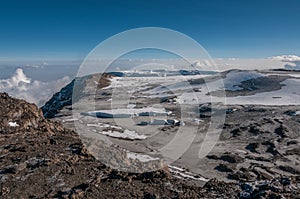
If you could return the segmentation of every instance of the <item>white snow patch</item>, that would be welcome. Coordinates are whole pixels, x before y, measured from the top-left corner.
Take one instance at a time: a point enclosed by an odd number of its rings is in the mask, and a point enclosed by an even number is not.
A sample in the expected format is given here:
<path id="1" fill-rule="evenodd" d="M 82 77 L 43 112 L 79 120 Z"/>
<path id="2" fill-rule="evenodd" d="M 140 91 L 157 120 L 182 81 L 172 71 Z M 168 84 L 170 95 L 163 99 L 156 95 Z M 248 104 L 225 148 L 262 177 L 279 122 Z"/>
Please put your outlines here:
<path id="1" fill-rule="evenodd" d="M 209 102 L 216 103 L 220 102 L 229 105 L 249 104 L 262 105 L 300 105 L 300 90 L 299 92 L 300 79 L 288 79 L 280 83 L 284 85 L 280 90 L 276 90 L 274 91 L 257 93 L 253 95 L 244 96 L 226 97 L 226 99 L 215 96 L 205 95 L 208 93 L 214 91 L 220 90 L 220 84 L 219 80 L 207 83 L 207 87 L 203 87 L 202 92 L 198 92 L 192 93 L 184 92 L 177 96 L 184 104 L 198 104 L 205 103 Z M 248 72 L 231 71 L 224 81 L 226 90 L 230 90 L 239 89 L 239 83 L 248 79 L 253 78 L 257 78 L 263 76 L 260 73 L 252 72 L 252 75 L 247 75 Z M 235 73 L 234 76 L 230 75 L 230 73 Z M 197 101 L 193 100 L 196 95 Z M 162 93 L 160 96 L 164 96 Z"/>
<path id="2" fill-rule="evenodd" d="M 62 120 L 63 124 L 65 122 L 69 122 L 78 121 L 80 119 L 76 118 L 69 118 L 71 119 L 66 119 Z"/>
<path id="3" fill-rule="evenodd" d="M 111 128 L 118 129 L 122 130 L 122 128 L 118 126 L 108 124 L 102 123 L 99 123 L 95 124 L 87 124 L 88 127 L 94 127 L 107 128 Z"/>
<path id="4" fill-rule="evenodd" d="M 147 138 L 148 137 L 144 135 L 140 135 L 135 132 L 136 131 L 130 131 L 132 130 L 125 129 L 124 132 L 114 131 L 110 130 L 106 131 L 100 131 L 99 133 L 110 136 L 110 137 L 117 138 L 127 139 L 134 140 L 142 140 Z"/>
<path id="5" fill-rule="evenodd" d="M 184 104 L 184 101 L 183 100 L 178 98 L 174 98 L 176 104 Z"/>
<path id="6" fill-rule="evenodd" d="M 141 154 L 132 152 L 127 152 L 127 158 L 132 159 L 136 159 L 140 161 L 141 162 L 147 162 L 152 161 L 159 160 L 159 158 L 155 158 L 148 155 Z"/>
<path id="7" fill-rule="evenodd" d="M 88 127 L 99 127 L 99 125 L 97 124 L 87 124 Z"/>
<path id="8" fill-rule="evenodd" d="M 265 75 L 257 72 L 245 71 L 240 71 L 234 70 L 227 73 L 225 78 L 216 80 L 215 81 L 207 82 L 203 84 L 194 84 L 192 85 L 187 82 L 189 81 L 184 81 L 184 79 L 179 78 L 166 87 L 167 86 L 159 86 L 155 88 L 148 91 L 144 92 L 146 94 L 150 94 L 150 98 L 159 97 L 161 98 L 170 96 L 169 92 L 172 91 L 177 97 L 173 99 L 179 104 L 196 104 L 200 102 L 199 100 L 205 99 L 208 103 L 211 97 L 205 94 L 215 91 L 224 90 L 229 90 L 233 91 L 242 90 L 240 86 L 241 82 L 265 76 Z M 177 82 L 180 80 L 181 82 Z M 194 91 L 197 90 L 197 92 Z M 200 78 L 202 77 L 197 77 Z"/>
<path id="9" fill-rule="evenodd" d="M 281 83 L 285 85 L 279 90 L 269 92 L 257 93 L 253 95 L 249 96 L 247 96 L 227 97 L 227 104 L 250 104 L 271 105 L 299 105 L 300 103 L 300 93 L 299 89 L 300 81 L 299 79 L 288 79 L 286 80 Z"/>
<path id="10" fill-rule="evenodd" d="M 196 124 L 200 124 L 200 123 L 204 122 L 204 120 L 196 118 L 192 120 L 192 123 Z"/>
<path id="11" fill-rule="evenodd" d="M 128 104 L 127 107 L 128 109 L 132 109 L 136 107 L 136 105 L 134 104 Z"/>
<path id="12" fill-rule="evenodd" d="M 8 125 L 12 127 L 18 127 L 20 125 L 15 122 L 9 122 Z"/>
<path id="13" fill-rule="evenodd" d="M 179 167 L 168 165 L 170 166 L 168 166 L 171 173 L 176 177 L 181 178 L 185 178 L 186 180 L 186 178 L 194 180 L 202 181 L 206 182 L 210 180 L 203 177 L 197 176 L 197 175 L 187 171 L 184 169 Z"/>

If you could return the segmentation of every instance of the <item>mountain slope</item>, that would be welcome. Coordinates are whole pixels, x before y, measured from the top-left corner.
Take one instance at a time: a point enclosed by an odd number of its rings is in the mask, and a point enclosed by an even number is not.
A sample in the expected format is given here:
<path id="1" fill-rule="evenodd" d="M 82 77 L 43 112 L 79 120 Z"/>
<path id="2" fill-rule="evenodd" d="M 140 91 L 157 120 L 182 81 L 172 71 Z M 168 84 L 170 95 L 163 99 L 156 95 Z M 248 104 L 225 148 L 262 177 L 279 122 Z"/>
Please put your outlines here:
<path id="1" fill-rule="evenodd" d="M 86 151 L 76 133 L 70 130 L 66 129 L 59 123 L 50 121 L 44 118 L 41 111 L 33 104 L 29 104 L 23 100 L 13 99 L 3 92 L 0 96 L 1 129 L 0 134 L 0 197 L 5 198 L 113 198 L 206 198 L 213 198 L 213 195 L 219 195 L 225 198 L 229 198 L 241 188 L 236 184 L 228 184 L 214 180 L 209 182 L 204 188 L 197 186 L 191 182 L 178 179 L 172 177 L 167 169 L 141 174 L 119 172 L 111 169 L 102 164 Z"/>

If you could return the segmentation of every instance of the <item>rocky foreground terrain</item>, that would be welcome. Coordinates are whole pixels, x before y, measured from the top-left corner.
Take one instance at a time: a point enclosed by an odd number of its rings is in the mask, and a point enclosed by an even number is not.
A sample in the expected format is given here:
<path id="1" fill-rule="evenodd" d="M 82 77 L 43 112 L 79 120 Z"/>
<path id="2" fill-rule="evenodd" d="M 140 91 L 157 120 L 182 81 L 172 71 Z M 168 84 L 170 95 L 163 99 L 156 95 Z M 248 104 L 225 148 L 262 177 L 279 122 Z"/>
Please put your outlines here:
<path id="1" fill-rule="evenodd" d="M 259 198 L 263 197 L 278 198 L 298 198 L 300 193 L 300 189 L 299 185 L 300 181 L 299 177 L 283 177 L 260 181 L 232 183 L 226 183 L 213 178 L 203 186 L 198 186 L 191 179 L 190 181 L 174 178 L 167 168 L 157 171 L 147 173 L 139 174 L 119 172 L 109 168 L 99 162 L 85 150 L 77 134 L 73 131 L 66 129 L 59 123 L 50 121 L 44 118 L 42 112 L 36 106 L 25 101 L 9 97 L 6 93 L 0 94 L 1 119 L 0 124 L 0 194 L 1 198 Z"/>
<path id="2" fill-rule="evenodd" d="M 221 182 L 215 179 L 211 180 L 203 187 L 199 187 L 190 182 L 174 178 L 170 174 L 167 168 L 163 170 L 143 174 L 125 173 L 112 170 L 99 162 L 85 150 L 78 136 L 75 132 L 64 128 L 61 124 L 50 121 L 44 118 L 42 112 L 34 104 L 30 104 L 22 100 L 12 98 L 3 92 L 0 96 L 1 117 L 0 124 L 0 194 L 1 198 L 214 198 L 216 197 L 231 198 L 238 194 L 242 189 L 241 185 Z M 279 183 L 279 187 L 284 187 Z"/>
<path id="3" fill-rule="evenodd" d="M 89 77 L 94 81 L 85 81 L 89 78 L 78 79 L 74 81 L 80 81 L 84 87 L 78 89 L 78 93 L 72 93 L 73 82 L 56 94 L 43 108 L 44 113 L 34 105 L 18 99 L 11 98 L 5 93 L 0 94 L 0 198 L 300 198 L 300 186 L 299 151 L 300 147 L 298 106 L 268 106 L 232 105 L 227 107 L 226 119 L 220 139 L 212 151 L 204 158 L 200 160 L 191 158 L 194 152 L 188 150 L 174 165 L 180 166 L 187 162 L 186 167 L 191 166 L 196 174 L 192 177 L 185 177 L 178 175 L 174 171 L 174 166 L 166 165 L 160 170 L 138 174 L 118 171 L 108 167 L 95 158 L 83 145 L 75 130 L 72 118 L 72 94 L 75 100 L 81 98 L 82 92 L 89 99 L 88 91 L 86 85 L 95 83 L 93 78 Z M 111 97 L 109 91 L 100 89 L 109 85 L 111 76 L 105 76 L 101 83 L 97 100 L 103 104 Z M 202 104 L 200 108 L 201 125 L 208 123 L 212 113 L 209 104 Z M 162 105 L 168 107 L 175 106 L 172 101 L 157 99 Z M 207 178 L 207 182 L 198 183 L 201 176 Z M 129 142 L 140 144 L 138 140 Z M 170 126 L 169 129 L 176 129 L 176 126 Z M 114 139 L 122 144 L 120 139 Z M 43 115 L 53 119 L 46 119 Z"/>

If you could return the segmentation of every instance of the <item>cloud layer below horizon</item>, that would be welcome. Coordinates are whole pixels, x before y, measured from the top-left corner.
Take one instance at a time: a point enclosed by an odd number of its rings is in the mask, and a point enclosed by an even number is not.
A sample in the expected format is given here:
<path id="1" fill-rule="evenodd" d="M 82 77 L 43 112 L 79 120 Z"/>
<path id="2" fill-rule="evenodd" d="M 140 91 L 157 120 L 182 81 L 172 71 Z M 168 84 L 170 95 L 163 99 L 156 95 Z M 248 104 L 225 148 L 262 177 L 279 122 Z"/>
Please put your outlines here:
<path id="1" fill-rule="evenodd" d="M 17 98 L 24 99 L 32 103 L 36 103 L 39 107 L 44 105 L 46 101 L 47 101 L 51 98 L 53 94 L 57 92 L 71 81 L 70 77 L 66 76 L 60 79 L 55 80 L 57 81 L 44 82 L 36 80 L 33 80 L 25 75 L 22 68 L 18 68 L 13 75 L 9 78 L 0 80 L 0 92 L 6 92 L 10 95 Z"/>

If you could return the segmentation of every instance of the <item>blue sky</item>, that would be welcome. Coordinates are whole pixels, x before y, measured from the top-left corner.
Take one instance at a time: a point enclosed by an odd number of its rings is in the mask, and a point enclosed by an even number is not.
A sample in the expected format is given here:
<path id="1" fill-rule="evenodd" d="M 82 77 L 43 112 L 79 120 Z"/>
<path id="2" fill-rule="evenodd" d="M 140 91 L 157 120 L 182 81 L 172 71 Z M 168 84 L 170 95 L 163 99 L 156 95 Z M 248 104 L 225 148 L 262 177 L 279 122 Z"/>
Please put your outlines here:
<path id="1" fill-rule="evenodd" d="M 82 59 L 101 41 L 122 31 L 134 28 L 150 26 L 155 27 L 163 27 L 176 30 L 188 35 L 197 41 L 209 52 L 212 57 L 225 57 L 258 58 L 284 54 L 293 54 L 300 55 L 300 1 L 296 0 L 209 0 L 205 1 L 197 0 L 174 1 L 166 0 L 139 1 L 135 0 L 119 1 L 109 0 L 111 1 L 81 0 L 23 1 L 10 0 L 0 2 L 0 60 L 32 60 L 71 59 L 78 60 Z"/>

